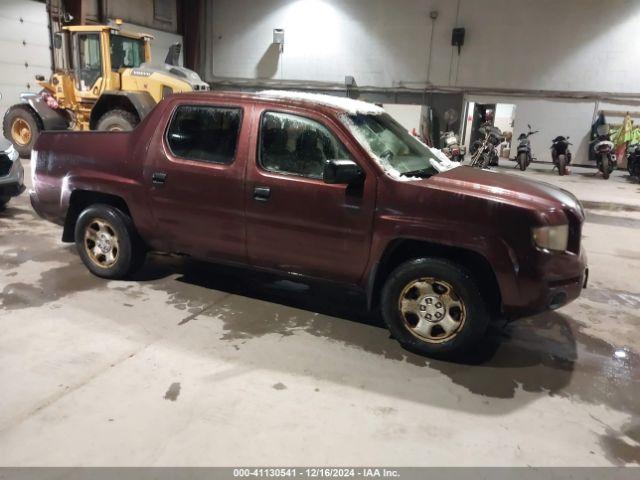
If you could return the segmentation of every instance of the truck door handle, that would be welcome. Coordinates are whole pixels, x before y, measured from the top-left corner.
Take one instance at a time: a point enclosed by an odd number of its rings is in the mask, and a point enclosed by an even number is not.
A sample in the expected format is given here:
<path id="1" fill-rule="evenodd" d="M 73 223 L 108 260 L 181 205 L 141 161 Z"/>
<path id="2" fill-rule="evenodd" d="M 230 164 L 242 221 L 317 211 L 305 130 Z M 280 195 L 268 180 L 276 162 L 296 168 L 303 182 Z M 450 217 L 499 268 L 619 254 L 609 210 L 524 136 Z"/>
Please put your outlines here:
<path id="1" fill-rule="evenodd" d="M 161 185 L 165 183 L 167 178 L 167 174 L 162 172 L 154 172 L 152 175 L 152 180 L 153 184 L 156 184 Z"/>
<path id="2" fill-rule="evenodd" d="M 270 197 L 270 188 L 268 187 L 259 186 L 254 188 L 253 198 L 257 201 L 264 202 L 268 201 Z"/>

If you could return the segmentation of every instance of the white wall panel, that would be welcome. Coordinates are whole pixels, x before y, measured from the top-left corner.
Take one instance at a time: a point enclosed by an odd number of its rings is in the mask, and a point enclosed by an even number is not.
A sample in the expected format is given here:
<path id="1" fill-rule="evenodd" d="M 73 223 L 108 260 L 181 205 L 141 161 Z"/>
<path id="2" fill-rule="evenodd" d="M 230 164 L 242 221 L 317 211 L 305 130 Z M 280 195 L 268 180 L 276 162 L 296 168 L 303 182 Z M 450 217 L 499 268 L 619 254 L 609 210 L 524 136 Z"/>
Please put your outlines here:
<path id="1" fill-rule="evenodd" d="M 274 78 L 342 82 L 345 75 L 353 75 L 359 85 L 387 87 L 424 85 L 427 80 L 427 63 L 432 22 L 428 13 L 434 9 L 440 13 L 434 27 L 434 40 L 429 80 L 436 85 L 570 91 L 640 92 L 640 49 L 635 48 L 640 20 L 640 0 L 460 0 L 457 22 L 458 1 L 453 0 L 209 0 L 209 30 L 210 40 L 208 77 Z M 460 56 L 451 45 L 451 29 L 456 26 L 466 27 L 466 41 Z M 273 28 L 285 28 L 285 52 L 280 57 L 271 46 Z"/>
<path id="2" fill-rule="evenodd" d="M 51 70 L 51 60 L 50 56 L 48 22 L 45 4 L 29 0 L 0 0 L 0 70 L 2 74 L 0 78 L 0 119 L 4 114 L 7 108 L 19 101 L 19 93 L 26 91 L 36 91 L 40 89 L 35 80 L 36 75 L 50 76 Z"/>

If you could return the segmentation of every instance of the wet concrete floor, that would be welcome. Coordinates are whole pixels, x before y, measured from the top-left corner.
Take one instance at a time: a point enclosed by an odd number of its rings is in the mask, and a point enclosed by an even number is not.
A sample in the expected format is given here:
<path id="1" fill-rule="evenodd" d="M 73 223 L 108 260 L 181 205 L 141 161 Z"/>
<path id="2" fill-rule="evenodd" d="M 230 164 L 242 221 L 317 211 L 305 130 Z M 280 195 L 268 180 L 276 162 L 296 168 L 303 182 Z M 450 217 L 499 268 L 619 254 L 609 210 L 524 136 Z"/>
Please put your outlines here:
<path id="1" fill-rule="evenodd" d="M 640 191 L 620 173 L 607 182 L 580 170 L 562 179 L 539 167 L 523 174 L 557 184 L 584 199 L 588 217 L 584 235 L 591 268 L 591 284 L 579 300 L 559 310 L 507 324 L 494 323 L 486 341 L 458 363 L 430 360 L 403 350 L 389 335 L 378 317 L 365 312 L 362 294 L 336 286 L 211 265 L 173 256 L 153 255 L 131 281 L 108 282 L 89 275 L 71 246 L 60 243 L 60 228 L 36 218 L 25 196 L 13 201 L 0 218 L 0 465 L 341 465 L 619 465 L 640 463 L 640 233 Z"/>

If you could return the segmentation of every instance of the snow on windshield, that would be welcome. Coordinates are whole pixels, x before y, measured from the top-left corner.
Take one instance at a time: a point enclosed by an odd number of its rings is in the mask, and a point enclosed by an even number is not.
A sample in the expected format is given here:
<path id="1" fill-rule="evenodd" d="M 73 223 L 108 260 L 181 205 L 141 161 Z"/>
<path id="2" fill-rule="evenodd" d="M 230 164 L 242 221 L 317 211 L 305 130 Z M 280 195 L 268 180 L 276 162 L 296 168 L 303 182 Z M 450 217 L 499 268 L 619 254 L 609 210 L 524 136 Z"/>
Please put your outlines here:
<path id="1" fill-rule="evenodd" d="M 394 167 L 390 161 L 388 156 L 381 155 L 373 151 L 371 144 L 371 140 L 349 115 L 341 115 L 340 118 L 373 159 L 384 171 L 387 175 L 396 180 L 401 181 L 416 181 L 423 180 L 425 177 L 404 174 Z M 428 163 L 435 172 L 440 173 L 459 166 L 459 164 L 453 162 L 444 154 L 440 151 L 425 144 L 417 137 L 411 137 L 428 150 L 432 154 L 432 158 L 428 158 Z"/>

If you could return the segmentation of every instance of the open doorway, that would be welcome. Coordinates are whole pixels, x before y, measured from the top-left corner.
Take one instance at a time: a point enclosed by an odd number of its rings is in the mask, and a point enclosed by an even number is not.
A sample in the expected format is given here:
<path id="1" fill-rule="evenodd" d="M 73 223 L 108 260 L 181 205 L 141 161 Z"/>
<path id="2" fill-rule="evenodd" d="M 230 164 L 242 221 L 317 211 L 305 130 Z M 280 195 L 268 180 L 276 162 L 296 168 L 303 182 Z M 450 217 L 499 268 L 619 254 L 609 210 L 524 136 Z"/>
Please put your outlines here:
<path id="1" fill-rule="evenodd" d="M 470 152 L 470 147 L 476 142 L 482 140 L 482 135 L 479 131 L 480 127 L 486 124 L 499 128 L 504 135 L 506 139 L 505 143 L 500 147 L 501 156 L 508 156 L 510 152 L 511 141 L 513 132 L 513 128 L 515 119 L 516 105 L 503 103 L 490 103 L 468 102 L 466 108 L 467 113 L 464 128 L 464 144 Z"/>

